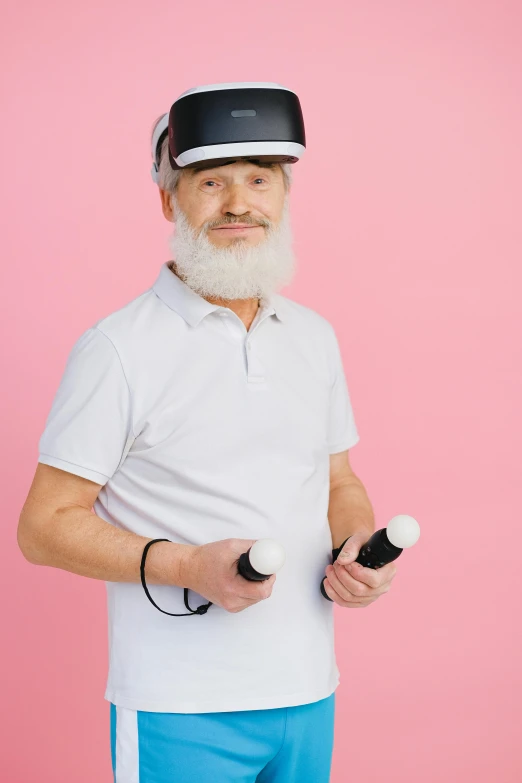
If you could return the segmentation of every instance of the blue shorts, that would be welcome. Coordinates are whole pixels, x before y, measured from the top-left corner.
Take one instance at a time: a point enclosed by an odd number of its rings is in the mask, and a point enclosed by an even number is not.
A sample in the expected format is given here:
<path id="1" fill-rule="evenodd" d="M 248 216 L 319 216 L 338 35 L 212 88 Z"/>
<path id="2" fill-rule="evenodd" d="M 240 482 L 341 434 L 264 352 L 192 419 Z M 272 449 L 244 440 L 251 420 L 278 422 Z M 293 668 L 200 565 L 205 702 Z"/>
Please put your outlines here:
<path id="1" fill-rule="evenodd" d="M 111 749 L 114 783 L 329 783 L 333 747 L 335 699 L 335 692 L 325 699 L 307 704 L 282 708 L 228 712 L 200 713 L 195 714 L 146 712 L 110 705 Z"/>

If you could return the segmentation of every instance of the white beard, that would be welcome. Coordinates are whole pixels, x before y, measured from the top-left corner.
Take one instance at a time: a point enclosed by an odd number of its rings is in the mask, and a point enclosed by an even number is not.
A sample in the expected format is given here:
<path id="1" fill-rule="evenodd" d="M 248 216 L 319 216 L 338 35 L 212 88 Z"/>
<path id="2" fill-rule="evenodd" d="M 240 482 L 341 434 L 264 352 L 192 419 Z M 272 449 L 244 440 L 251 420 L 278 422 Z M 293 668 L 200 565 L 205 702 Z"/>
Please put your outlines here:
<path id="1" fill-rule="evenodd" d="M 210 296 L 226 300 L 257 298 L 269 298 L 292 280 L 295 272 L 295 260 L 292 248 L 292 237 L 289 214 L 289 198 L 286 194 L 281 220 L 277 225 L 266 219 L 258 220 L 265 225 L 265 238 L 256 245 L 249 245 L 244 241 L 234 241 L 228 246 L 218 247 L 212 244 L 207 235 L 207 226 L 216 222 L 208 220 L 197 233 L 189 223 L 185 214 L 180 208 L 175 194 L 171 195 L 175 221 L 175 231 L 169 238 L 169 247 L 174 259 L 175 272 L 188 286 L 203 297 Z"/>

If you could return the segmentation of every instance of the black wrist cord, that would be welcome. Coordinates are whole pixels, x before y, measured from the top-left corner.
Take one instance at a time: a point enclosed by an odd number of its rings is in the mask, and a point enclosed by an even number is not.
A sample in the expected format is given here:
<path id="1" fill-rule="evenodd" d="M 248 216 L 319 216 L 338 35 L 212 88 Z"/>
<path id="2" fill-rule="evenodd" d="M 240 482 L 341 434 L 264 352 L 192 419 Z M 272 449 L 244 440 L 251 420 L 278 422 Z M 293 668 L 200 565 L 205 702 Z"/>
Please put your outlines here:
<path id="1" fill-rule="evenodd" d="M 188 616 L 193 614 L 197 614 L 201 615 L 206 613 L 213 602 L 199 606 L 195 611 L 191 609 L 188 603 L 188 588 L 184 588 L 184 603 L 189 612 L 178 614 L 167 612 L 159 607 L 152 598 L 148 590 L 145 579 L 145 563 L 147 554 L 150 547 L 155 543 L 164 541 L 172 542 L 168 539 L 155 539 L 148 542 L 144 548 L 140 566 L 140 572 L 141 580 L 145 593 L 152 604 L 161 612 L 171 616 Z"/>

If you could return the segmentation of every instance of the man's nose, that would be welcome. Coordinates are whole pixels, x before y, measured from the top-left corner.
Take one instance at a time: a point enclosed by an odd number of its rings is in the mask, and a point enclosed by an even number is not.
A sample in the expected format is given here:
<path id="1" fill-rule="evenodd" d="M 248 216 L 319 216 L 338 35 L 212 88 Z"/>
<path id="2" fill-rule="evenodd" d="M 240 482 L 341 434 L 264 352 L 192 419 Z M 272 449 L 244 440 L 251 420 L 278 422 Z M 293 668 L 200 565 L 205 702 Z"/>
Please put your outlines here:
<path id="1" fill-rule="evenodd" d="M 238 185 L 227 188 L 222 207 L 222 214 L 230 213 L 236 216 L 244 215 L 250 212 L 250 206 L 247 195 L 245 192 L 244 188 Z"/>

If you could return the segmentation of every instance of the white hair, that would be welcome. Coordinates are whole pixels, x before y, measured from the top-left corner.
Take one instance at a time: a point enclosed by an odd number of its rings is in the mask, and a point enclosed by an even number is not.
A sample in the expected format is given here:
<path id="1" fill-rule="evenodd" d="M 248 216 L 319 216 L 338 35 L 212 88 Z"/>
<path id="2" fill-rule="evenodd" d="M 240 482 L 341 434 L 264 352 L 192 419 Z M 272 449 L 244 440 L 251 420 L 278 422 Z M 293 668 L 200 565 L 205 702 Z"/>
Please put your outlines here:
<path id="1" fill-rule="evenodd" d="M 169 159 L 168 152 L 168 136 L 165 136 L 161 144 L 159 168 L 159 180 L 158 184 L 161 189 L 171 193 L 175 193 L 177 189 L 182 169 L 172 169 Z M 285 189 L 288 192 L 292 183 L 292 164 L 286 163 L 279 164 L 283 174 Z M 152 136 L 157 125 L 164 115 L 162 113 L 155 121 L 151 129 L 150 144 L 152 144 Z"/>

